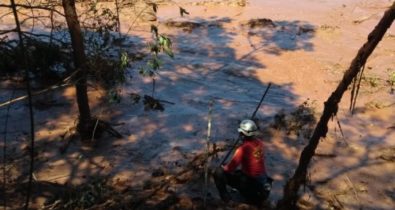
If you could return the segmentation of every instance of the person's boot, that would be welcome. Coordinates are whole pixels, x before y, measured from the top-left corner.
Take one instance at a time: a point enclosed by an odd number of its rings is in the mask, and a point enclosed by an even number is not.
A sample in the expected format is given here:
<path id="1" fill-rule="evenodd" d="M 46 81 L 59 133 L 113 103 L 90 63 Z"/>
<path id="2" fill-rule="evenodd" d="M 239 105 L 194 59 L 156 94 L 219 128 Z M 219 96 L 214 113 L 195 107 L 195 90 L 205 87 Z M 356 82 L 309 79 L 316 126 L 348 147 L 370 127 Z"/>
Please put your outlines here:
<path id="1" fill-rule="evenodd" d="M 227 191 L 227 190 L 223 191 L 219 191 L 220 196 L 223 201 L 227 203 L 231 200 L 231 196 L 230 195 Z"/>
<path id="2" fill-rule="evenodd" d="M 229 202 L 231 199 L 231 197 L 226 188 L 226 180 L 225 173 L 222 168 L 217 168 L 214 173 L 214 178 L 215 184 L 219 192 L 221 199 L 225 202 Z"/>

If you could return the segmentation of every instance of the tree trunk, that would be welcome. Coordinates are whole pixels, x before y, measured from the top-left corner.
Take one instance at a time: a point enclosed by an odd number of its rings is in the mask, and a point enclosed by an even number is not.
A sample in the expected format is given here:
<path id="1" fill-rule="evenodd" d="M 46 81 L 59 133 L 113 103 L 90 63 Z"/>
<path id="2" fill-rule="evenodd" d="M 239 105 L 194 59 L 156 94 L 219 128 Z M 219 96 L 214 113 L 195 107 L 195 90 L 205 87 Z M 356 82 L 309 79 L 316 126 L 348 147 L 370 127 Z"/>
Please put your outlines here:
<path id="1" fill-rule="evenodd" d="M 322 115 L 307 146 L 303 149 L 299 162 L 299 164 L 293 176 L 286 184 L 284 188 L 283 197 L 277 205 L 277 209 L 286 210 L 293 209 L 297 209 L 296 203 L 298 198 L 298 192 L 301 185 L 305 183 L 308 165 L 314 154 L 319 142 L 319 139 L 326 136 L 328 129 L 327 125 L 330 118 L 336 114 L 338 110 L 338 104 L 347 88 L 360 71 L 361 67 L 365 65 L 366 61 L 384 35 L 387 30 L 391 25 L 395 18 L 395 2 L 386 12 L 378 24 L 370 34 L 369 34 L 367 42 L 361 47 L 349 68 L 345 73 L 342 80 L 335 90 L 324 104 L 324 110 Z"/>
<path id="2" fill-rule="evenodd" d="M 16 5 L 15 0 L 10 0 L 11 6 L 15 20 L 16 27 L 16 31 L 18 35 L 19 40 L 19 44 L 18 53 L 21 57 L 22 67 L 25 73 L 26 87 L 28 98 L 29 111 L 30 127 L 30 149 L 29 147 L 30 155 L 30 162 L 29 177 L 27 189 L 26 198 L 24 209 L 26 210 L 29 208 L 29 204 L 31 195 L 32 187 L 33 176 L 34 166 L 34 155 L 35 139 L 34 116 L 33 108 L 32 103 L 32 96 L 30 83 L 29 72 L 29 66 L 27 60 L 26 54 L 26 50 L 24 44 L 23 37 L 20 24 Z M 4 209 L 6 209 L 6 196 L 4 195 L 4 205 Z M 4 181 L 4 194 L 6 193 L 6 184 Z M 4 158 L 4 165 L 6 160 Z M 4 148 L 6 145 L 4 143 Z M 5 138 L 4 141 L 6 144 Z M 4 149 L 4 153 L 6 152 Z M 5 153 L 4 156 L 5 158 Z"/>
<path id="3" fill-rule="evenodd" d="M 91 133 L 91 116 L 88 97 L 87 92 L 87 82 L 85 65 L 86 63 L 86 57 L 84 49 L 83 37 L 81 31 L 81 29 L 76 11 L 75 0 L 62 0 L 62 4 L 64 9 L 65 15 L 66 20 L 71 38 L 72 44 L 75 67 L 77 72 L 76 75 L 77 81 L 75 86 L 76 90 L 77 101 L 79 110 L 79 122 L 77 128 L 83 138 L 88 137 Z"/>

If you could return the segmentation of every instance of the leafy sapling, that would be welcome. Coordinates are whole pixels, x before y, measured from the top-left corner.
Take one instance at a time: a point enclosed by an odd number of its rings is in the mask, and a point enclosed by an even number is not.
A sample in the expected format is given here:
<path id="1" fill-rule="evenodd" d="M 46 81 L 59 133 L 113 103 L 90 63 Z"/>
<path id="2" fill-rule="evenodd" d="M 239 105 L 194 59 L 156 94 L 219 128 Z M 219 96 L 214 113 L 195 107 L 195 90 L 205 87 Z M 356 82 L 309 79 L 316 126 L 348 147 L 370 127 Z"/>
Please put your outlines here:
<path id="1" fill-rule="evenodd" d="M 172 50 L 172 42 L 170 38 L 162 34 L 158 34 L 158 29 L 155 25 L 151 25 L 151 31 L 154 41 L 148 44 L 148 45 L 150 52 L 150 57 L 145 66 L 141 67 L 139 72 L 142 76 L 147 77 L 151 77 L 152 79 L 152 92 L 151 97 L 154 97 L 155 89 L 155 78 L 158 73 L 159 70 L 162 65 L 162 61 L 159 57 L 159 53 L 163 53 L 167 55 L 171 58 L 174 58 L 174 54 Z"/>

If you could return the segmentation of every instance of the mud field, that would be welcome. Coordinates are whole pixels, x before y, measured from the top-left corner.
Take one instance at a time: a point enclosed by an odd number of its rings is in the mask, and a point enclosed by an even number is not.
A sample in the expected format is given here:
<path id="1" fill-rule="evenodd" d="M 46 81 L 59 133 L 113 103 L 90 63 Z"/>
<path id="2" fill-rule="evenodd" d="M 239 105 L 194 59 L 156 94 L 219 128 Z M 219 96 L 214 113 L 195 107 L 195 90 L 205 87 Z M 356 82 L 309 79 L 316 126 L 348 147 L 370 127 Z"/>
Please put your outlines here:
<path id="1" fill-rule="evenodd" d="M 128 78 L 121 88 L 122 101 L 114 105 L 102 100 L 103 91 L 89 87 L 90 104 L 93 114 L 107 120 L 124 136 L 120 140 L 106 135 L 91 145 L 82 144 L 78 139 L 67 142 L 64 135 L 75 124 L 78 114 L 73 87 L 64 87 L 34 97 L 37 154 L 34 175 L 35 182 L 32 208 L 37 209 L 54 207 L 59 198 L 66 195 L 66 187 L 86 190 L 87 193 L 74 193 L 82 198 L 99 202 L 90 209 L 203 209 L 204 178 L 202 158 L 206 148 L 208 103 L 213 102 L 211 141 L 219 147 L 230 146 L 237 136 L 237 127 L 240 120 L 251 115 L 268 84 L 273 84 L 257 115 L 266 145 L 265 157 L 268 172 L 275 180 L 267 206 L 274 206 L 281 197 L 285 181 L 292 176 L 300 154 L 323 109 L 323 104 L 342 78 L 358 51 L 393 0 L 306 0 L 194 1 L 178 1 L 178 5 L 166 3 L 159 4 L 156 21 L 136 20 L 135 10 L 124 8 L 121 12 L 121 31 L 126 38 L 122 44 L 113 45 L 114 51 L 125 48 L 132 54 L 147 54 L 146 43 L 151 39 L 150 24 L 156 24 L 160 32 L 167 35 L 173 41 L 174 59 L 163 56 L 163 65 L 156 79 L 155 97 L 163 100 L 164 111 L 145 111 L 143 102 L 133 100 L 131 95 L 151 95 L 151 79 L 141 77 L 138 72 L 146 59 L 132 61 L 127 71 Z M 395 89 L 391 76 L 395 71 L 395 25 L 393 25 L 367 61 L 354 114 L 350 114 L 350 90 L 343 96 L 337 116 L 330 124 L 327 137 L 321 140 L 309 171 L 309 184 L 301 191 L 302 197 L 298 205 L 303 209 L 357 209 L 392 210 L 395 205 Z M 24 100 L 11 104 L 7 131 L 3 132 L 8 106 L 0 106 L 1 140 L 7 132 L 7 156 L 6 168 L 8 208 L 14 209 L 24 204 L 23 190 L 26 185 L 28 169 L 28 109 Z M 208 184 L 207 209 L 254 209 L 242 203 L 223 204 L 211 178 Z M 16 89 L 6 80 L 1 82 L 0 103 L 26 94 L 22 88 Z M 219 163 L 225 153 L 210 157 L 211 169 Z M 12 17 L 1 18 L 2 29 L 12 26 Z M 190 13 L 180 18 L 178 6 L 185 8 Z M 104 176 L 106 181 L 93 181 Z M 96 195 L 97 190 L 101 192 L 100 199 Z"/>

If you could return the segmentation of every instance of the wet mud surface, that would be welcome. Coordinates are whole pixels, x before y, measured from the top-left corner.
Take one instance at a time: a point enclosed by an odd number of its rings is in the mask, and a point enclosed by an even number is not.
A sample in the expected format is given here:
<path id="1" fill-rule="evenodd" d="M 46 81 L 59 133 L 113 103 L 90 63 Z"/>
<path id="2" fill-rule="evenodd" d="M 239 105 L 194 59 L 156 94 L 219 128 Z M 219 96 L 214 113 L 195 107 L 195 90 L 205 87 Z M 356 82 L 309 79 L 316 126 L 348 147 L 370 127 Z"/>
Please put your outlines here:
<path id="1" fill-rule="evenodd" d="M 315 120 L 320 116 L 324 102 L 339 82 L 359 49 L 392 1 L 384 0 L 371 1 L 361 0 L 306 0 L 264 1 L 252 0 L 245 3 L 239 0 L 229 4 L 220 2 L 178 3 L 191 14 L 180 17 L 177 6 L 169 4 L 159 5 L 156 23 L 160 32 L 172 38 L 175 55 L 174 59 L 162 56 L 163 65 L 156 79 L 155 99 L 162 100 L 163 111 L 147 111 L 142 100 L 136 100 L 136 96 L 151 95 L 151 80 L 138 75 L 139 68 L 146 63 L 146 42 L 151 40 L 150 23 L 130 21 L 132 12 L 126 9 L 121 12 L 121 27 L 127 38 L 120 46 L 139 56 L 126 71 L 130 78 L 121 86 L 122 101 L 118 104 L 110 104 L 104 101 L 102 91 L 90 87 L 89 94 L 94 115 L 111 122 L 123 136 L 121 140 L 105 135 L 92 145 L 87 145 L 75 139 L 67 143 L 63 135 L 73 126 L 78 115 L 73 87 L 68 87 L 34 97 L 35 106 L 37 149 L 35 176 L 37 183 L 37 195 L 34 199 L 36 209 L 65 191 L 64 187 L 81 186 L 97 177 L 104 177 L 108 180 L 102 192 L 112 203 L 104 202 L 96 208 L 134 207 L 144 209 L 199 209 L 203 206 L 204 172 L 202 162 L 197 157 L 205 152 L 209 101 L 214 101 L 211 141 L 220 148 L 231 144 L 237 136 L 236 129 L 240 120 L 251 115 L 268 84 L 273 85 L 257 115 L 266 145 L 266 163 L 269 173 L 275 180 L 268 204 L 273 206 L 282 195 L 284 182 L 292 175 L 301 151 L 306 144 Z M 395 98 L 390 76 L 395 70 L 395 26 L 393 25 L 367 62 L 354 115 L 349 112 L 350 91 L 344 95 L 337 117 L 330 123 L 328 137 L 321 140 L 309 171 L 309 181 L 299 204 L 304 209 L 392 209 L 395 204 L 395 166 L 394 162 L 395 134 Z M 12 104 L 7 128 L 7 185 L 26 183 L 28 143 L 27 105 L 23 101 Z M 242 204 L 222 204 L 212 181 L 209 180 L 207 201 L 208 209 L 253 208 Z M 24 94 L 23 89 L 14 89 L 3 80 L 0 93 L 1 102 Z M 217 166 L 225 152 L 211 156 L 210 168 Z M 0 124 L 2 129 L 6 119 L 7 107 L 3 105 L 0 109 Z M 12 24 L 11 19 L 3 19 L 2 25 Z M 85 191 L 98 191 L 97 184 Z M 64 146 L 68 148 L 63 154 L 58 150 Z M 10 204 L 19 198 L 9 196 Z M 10 196 L 16 192 L 12 189 L 7 189 Z"/>

